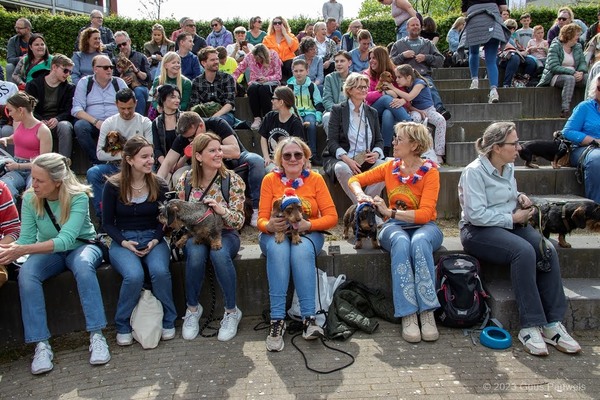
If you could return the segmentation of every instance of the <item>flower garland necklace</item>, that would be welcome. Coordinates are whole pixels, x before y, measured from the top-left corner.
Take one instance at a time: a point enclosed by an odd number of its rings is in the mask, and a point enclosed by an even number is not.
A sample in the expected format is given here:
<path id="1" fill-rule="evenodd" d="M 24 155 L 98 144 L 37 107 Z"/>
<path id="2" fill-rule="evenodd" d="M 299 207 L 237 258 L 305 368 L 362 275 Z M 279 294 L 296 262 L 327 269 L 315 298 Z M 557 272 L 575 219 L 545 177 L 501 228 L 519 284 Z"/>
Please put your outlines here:
<path id="1" fill-rule="evenodd" d="M 311 172 L 307 169 L 303 169 L 300 177 L 296 178 L 297 179 L 291 180 L 286 177 L 285 173 L 280 169 L 274 169 L 273 173 L 278 176 L 284 186 L 289 187 L 296 189 L 304 184 L 304 180 L 309 176 Z"/>
<path id="2" fill-rule="evenodd" d="M 437 168 L 437 164 L 429 159 L 425 160 L 423 163 L 413 175 L 402 175 L 401 168 L 404 164 L 404 161 L 401 159 L 394 159 L 392 166 L 393 167 L 392 174 L 397 176 L 397 178 L 401 183 L 406 184 L 410 183 L 414 184 L 421 180 L 428 171 L 433 168 Z"/>

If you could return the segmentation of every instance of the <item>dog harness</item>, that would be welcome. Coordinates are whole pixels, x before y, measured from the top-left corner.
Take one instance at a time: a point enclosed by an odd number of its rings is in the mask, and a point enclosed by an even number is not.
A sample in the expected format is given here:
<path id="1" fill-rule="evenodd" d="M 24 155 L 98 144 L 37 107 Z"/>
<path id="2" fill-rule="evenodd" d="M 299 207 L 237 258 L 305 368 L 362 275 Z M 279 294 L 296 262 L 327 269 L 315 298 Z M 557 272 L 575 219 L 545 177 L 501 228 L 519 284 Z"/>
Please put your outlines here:
<path id="1" fill-rule="evenodd" d="M 208 207 L 207 211 L 200 217 L 197 219 L 195 223 L 198 224 L 205 220 L 208 217 L 214 213 L 211 207 Z"/>

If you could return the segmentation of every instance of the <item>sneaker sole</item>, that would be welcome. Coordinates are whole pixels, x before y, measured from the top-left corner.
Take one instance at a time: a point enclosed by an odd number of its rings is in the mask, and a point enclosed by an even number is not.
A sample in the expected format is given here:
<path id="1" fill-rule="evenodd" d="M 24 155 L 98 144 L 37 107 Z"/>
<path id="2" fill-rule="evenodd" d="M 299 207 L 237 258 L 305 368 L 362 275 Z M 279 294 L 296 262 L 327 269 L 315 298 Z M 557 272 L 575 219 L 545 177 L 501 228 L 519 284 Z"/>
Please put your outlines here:
<path id="1" fill-rule="evenodd" d="M 267 351 L 272 352 L 280 352 L 284 349 L 285 345 L 283 341 L 282 340 L 282 344 L 280 348 L 269 348 L 268 343 L 266 346 Z"/>
<path id="2" fill-rule="evenodd" d="M 49 368 L 48 368 L 37 370 L 34 372 L 32 369 L 31 372 L 32 374 L 37 375 L 45 373 L 50 371 L 53 370 L 53 365 Z"/>
<path id="3" fill-rule="evenodd" d="M 325 336 L 320 333 L 316 332 L 312 334 L 307 336 L 303 335 L 303 339 L 308 340 L 314 340 Z"/>
<path id="4" fill-rule="evenodd" d="M 93 365 L 103 365 L 107 363 L 111 360 L 111 356 L 109 355 L 108 359 L 104 360 L 90 360 L 90 364 Z"/>
<path id="5" fill-rule="evenodd" d="M 519 341 L 522 343 L 524 351 L 531 355 L 545 357 L 543 356 L 548 356 L 549 353 L 548 352 L 546 348 L 546 352 L 543 352 L 537 353 L 533 350 L 528 347 L 519 336 Z"/>
<path id="6" fill-rule="evenodd" d="M 577 349 L 574 350 L 563 347 L 549 339 L 544 338 L 545 343 L 549 344 L 556 348 L 559 351 L 563 353 L 570 354 L 576 354 L 581 352 L 581 348 Z"/>

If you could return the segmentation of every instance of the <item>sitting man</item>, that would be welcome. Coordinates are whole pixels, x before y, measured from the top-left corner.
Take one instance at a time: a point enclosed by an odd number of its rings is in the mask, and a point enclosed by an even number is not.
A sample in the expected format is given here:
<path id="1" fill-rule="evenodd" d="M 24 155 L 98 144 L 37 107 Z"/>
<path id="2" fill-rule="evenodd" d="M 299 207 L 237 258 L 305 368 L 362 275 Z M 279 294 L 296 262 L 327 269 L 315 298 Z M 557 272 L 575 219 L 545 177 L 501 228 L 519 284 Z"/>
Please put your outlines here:
<path id="1" fill-rule="evenodd" d="M 197 55 L 198 51 L 203 48 L 207 46 L 207 41 L 196 33 L 196 25 L 194 20 L 190 18 L 186 18 L 182 26 L 183 32 L 190 34 L 192 38 L 193 44 L 191 51 L 194 55 Z M 178 49 L 178 44 L 176 43 L 175 51 L 179 50 Z"/>
<path id="2" fill-rule="evenodd" d="M 176 45 L 178 48 L 177 53 L 181 59 L 181 74 L 188 78 L 190 81 L 193 80 L 202 73 L 202 71 L 197 56 L 191 51 L 194 45 L 192 39 L 192 35 L 186 32 L 182 32 L 177 38 Z"/>
<path id="3" fill-rule="evenodd" d="M 124 31 L 119 31 L 114 34 L 116 44 L 120 52 L 113 60 L 114 68 L 113 72 L 115 76 L 120 76 L 134 92 L 137 100 L 136 112 L 142 115 L 146 115 L 146 109 L 149 90 L 148 91 L 149 81 L 149 74 L 150 68 L 147 57 L 142 53 L 132 50 L 129 35 Z M 127 59 L 131 63 L 126 63 Z"/>
<path id="4" fill-rule="evenodd" d="M 99 10 L 93 10 L 90 14 L 90 23 L 80 29 L 74 46 L 74 51 L 79 51 L 79 45 L 81 32 L 86 29 L 90 27 L 96 28 L 100 31 L 100 35 L 102 46 L 102 52 L 110 54 L 117 48 L 113 34 L 111 29 L 103 25 L 103 20 L 104 20 L 102 12 Z"/>
<path id="5" fill-rule="evenodd" d="M 432 42 L 427 39 L 420 37 L 421 29 L 421 23 L 417 17 L 412 17 L 407 21 L 408 31 L 408 36 L 396 41 L 391 50 L 390 57 L 394 65 L 409 64 L 425 78 L 429 84 L 432 96 L 436 110 L 448 121 L 451 117 L 450 112 L 445 109 L 438 91 L 434 84 L 431 74 L 433 68 L 439 68 L 443 66 L 444 57 Z"/>
<path id="6" fill-rule="evenodd" d="M 123 143 L 127 140 L 136 135 L 142 135 L 151 143 L 153 143 L 152 128 L 152 123 L 148 118 L 135 112 L 136 106 L 136 98 L 134 93 L 130 88 L 125 88 L 118 91 L 115 96 L 118 113 L 106 119 L 102 124 L 96 148 L 97 158 L 106 164 L 98 164 L 89 169 L 87 173 L 87 181 L 92 187 L 94 195 L 92 199 L 98 221 L 101 221 L 101 206 L 102 192 L 107 176 L 111 175 L 119 171 L 122 156 L 121 151 L 123 147 L 119 148 L 110 149 L 106 147 L 107 137 L 110 132 L 118 132 L 123 139 Z"/>
<path id="7" fill-rule="evenodd" d="M 189 104 L 191 111 L 198 104 L 208 110 L 207 103 L 212 102 L 211 104 L 219 103 L 220 107 L 216 112 L 211 111 L 206 116 L 218 117 L 224 119 L 230 126 L 234 127 L 235 119 L 234 115 L 236 87 L 235 82 L 232 76 L 226 73 L 219 71 L 219 57 L 216 49 L 212 47 L 207 47 L 200 50 L 198 54 L 198 58 L 205 71 L 192 81 L 192 87 Z"/>
<path id="8" fill-rule="evenodd" d="M 21 58 L 28 54 L 28 42 L 32 33 L 32 26 L 30 21 L 25 18 L 19 18 L 15 23 L 14 29 L 17 33 L 8 40 L 7 49 L 7 61 L 5 75 L 6 81 L 12 82 L 12 77 L 15 68 Z"/>
<path id="9" fill-rule="evenodd" d="M 71 158 L 73 137 L 74 131 L 71 113 L 73 98 L 75 91 L 75 85 L 69 82 L 67 78 L 71 75 L 74 64 L 73 61 L 64 55 L 56 53 L 52 59 L 50 72 L 45 76 L 39 76 L 31 81 L 26 86 L 25 91 L 39 100 L 34 109 L 34 116 L 41 121 L 50 129 L 54 139 L 58 141 L 58 152 L 68 158 Z"/>
<path id="10" fill-rule="evenodd" d="M 96 147 L 100 129 L 104 120 L 118 112 L 114 99 L 116 94 L 120 89 L 127 88 L 125 81 L 118 77 L 114 77 L 112 71 L 114 67 L 107 55 L 97 55 L 92 61 L 94 74 L 81 79 L 76 86 L 71 115 L 78 119 L 75 123 L 74 127 L 76 138 L 92 164 L 98 164 L 99 162 L 96 156 Z"/>
<path id="11" fill-rule="evenodd" d="M 234 130 L 223 119 L 217 118 L 202 119 L 196 112 L 181 112 L 177 126 L 178 134 L 156 174 L 166 179 L 172 173 L 172 181 L 174 187 L 182 173 L 190 167 L 188 157 L 184 157 L 185 149 L 192 141 L 196 135 L 211 131 L 221 137 L 224 163 L 227 168 L 233 170 L 237 167 L 244 164 L 248 164 L 248 178 L 245 182 L 252 203 L 253 211 L 251 225 L 256 226 L 261 185 L 265 172 L 264 159 L 257 154 L 247 151 L 240 142 Z"/>

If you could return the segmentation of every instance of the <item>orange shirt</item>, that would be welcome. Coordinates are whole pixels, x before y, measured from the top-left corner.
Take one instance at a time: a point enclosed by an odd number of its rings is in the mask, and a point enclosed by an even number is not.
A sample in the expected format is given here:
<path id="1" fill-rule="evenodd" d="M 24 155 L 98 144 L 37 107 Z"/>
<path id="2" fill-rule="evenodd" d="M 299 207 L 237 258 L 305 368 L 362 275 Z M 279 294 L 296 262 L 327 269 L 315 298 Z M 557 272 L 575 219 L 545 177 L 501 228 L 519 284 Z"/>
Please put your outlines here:
<path id="1" fill-rule="evenodd" d="M 440 187 L 439 172 L 437 167 L 433 167 L 416 182 L 404 183 L 400 182 L 397 175 L 392 174 L 394 159 L 387 162 L 358 175 L 352 176 L 347 183 L 359 182 L 363 188 L 377 182 L 385 181 L 387 194 L 389 200 L 391 205 L 395 205 L 397 200 L 401 200 L 406 204 L 407 210 L 415 210 L 415 223 L 422 224 L 436 220 L 436 206 Z"/>
<path id="2" fill-rule="evenodd" d="M 338 220 L 338 216 L 332 198 L 323 178 L 320 174 L 311 171 L 309 176 L 303 179 L 304 183 L 295 190 L 296 195 L 300 198 L 304 215 L 308 215 L 308 220 L 312 223 L 311 231 L 318 231 L 330 229 L 336 225 Z M 265 176 L 262 182 L 257 226 L 260 231 L 267 233 L 266 226 L 271 218 L 272 206 L 275 200 L 282 197 L 286 188 L 277 175 L 272 172 Z"/>
<path id="3" fill-rule="evenodd" d="M 292 59 L 296 56 L 294 52 L 298 49 L 299 45 L 298 41 L 294 34 L 290 33 L 289 34 L 292 39 L 291 46 L 284 37 L 279 44 L 277 42 L 275 34 L 265 36 L 263 40 L 263 44 L 268 48 L 273 50 L 277 52 L 282 62 Z"/>

